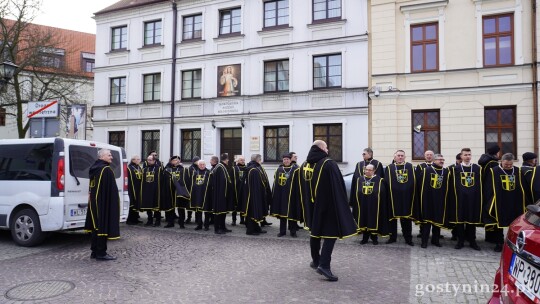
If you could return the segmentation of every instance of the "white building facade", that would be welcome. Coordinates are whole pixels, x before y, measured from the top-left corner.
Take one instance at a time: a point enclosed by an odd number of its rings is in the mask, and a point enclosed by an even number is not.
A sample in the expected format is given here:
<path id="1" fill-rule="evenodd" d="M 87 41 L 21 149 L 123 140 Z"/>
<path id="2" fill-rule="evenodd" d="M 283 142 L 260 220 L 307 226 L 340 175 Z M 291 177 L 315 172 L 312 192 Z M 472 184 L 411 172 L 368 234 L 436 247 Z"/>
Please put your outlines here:
<path id="1" fill-rule="evenodd" d="M 132 7 L 124 0 L 95 14 L 97 30 L 95 81 L 95 103 L 93 113 L 94 140 L 125 146 L 128 156 L 136 154 L 145 156 L 154 149 L 164 161 L 172 154 L 180 155 L 184 163 L 189 163 L 193 156 L 200 156 L 204 159 L 226 152 L 231 156 L 242 154 L 248 159 L 251 154 L 261 154 L 267 168 L 276 168 L 284 154 L 294 150 L 303 162 L 314 139 L 323 139 L 328 143 L 331 157 L 339 163 L 343 173 L 352 172 L 368 142 L 368 67 L 367 2 L 354 0 L 286 0 L 270 1 L 256 0 L 176 1 L 177 11 L 170 2 L 153 0 Z M 176 45 L 173 41 L 175 32 L 174 18 L 176 14 Z M 174 117 L 171 124 L 171 108 L 174 103 Z"/>

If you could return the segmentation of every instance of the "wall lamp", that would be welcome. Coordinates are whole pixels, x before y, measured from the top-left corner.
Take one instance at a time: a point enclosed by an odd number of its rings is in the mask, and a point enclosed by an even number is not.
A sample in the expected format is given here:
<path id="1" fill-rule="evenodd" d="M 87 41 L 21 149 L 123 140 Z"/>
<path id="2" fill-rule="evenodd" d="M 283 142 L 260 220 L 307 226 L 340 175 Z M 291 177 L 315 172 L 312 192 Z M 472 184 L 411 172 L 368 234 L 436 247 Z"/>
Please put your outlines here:
<path id="1" fill-rule="evenodd" d="M 212 127 L 215 129 L 216 128 L 215 121 L 216 120 L 212 120 L 211 123 Z"/>
<path id="2" fill-rule="evenodd" d="M 242 118 L 241 117 L 240 123 L 243 129 L 245 126 L 244 119 Z"/>

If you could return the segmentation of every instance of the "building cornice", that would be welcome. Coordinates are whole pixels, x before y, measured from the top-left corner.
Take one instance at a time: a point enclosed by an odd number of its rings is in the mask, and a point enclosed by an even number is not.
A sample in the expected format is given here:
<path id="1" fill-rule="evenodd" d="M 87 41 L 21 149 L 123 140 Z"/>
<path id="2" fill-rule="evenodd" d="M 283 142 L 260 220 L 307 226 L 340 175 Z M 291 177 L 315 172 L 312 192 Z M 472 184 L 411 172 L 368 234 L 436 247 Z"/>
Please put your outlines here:
<path id="1" fill-rule="evenodd" d="M 423 10 L 427 10 L 445 8 L 448 4 L 448 0 L 444 0 L 442 1 L 438 1 L 423 3 L 414 4 L 410 5 L 406 5 L 400 6 L 400 8 L 401 12 L 405 13 L 406 12 L 410 12 Z"/>

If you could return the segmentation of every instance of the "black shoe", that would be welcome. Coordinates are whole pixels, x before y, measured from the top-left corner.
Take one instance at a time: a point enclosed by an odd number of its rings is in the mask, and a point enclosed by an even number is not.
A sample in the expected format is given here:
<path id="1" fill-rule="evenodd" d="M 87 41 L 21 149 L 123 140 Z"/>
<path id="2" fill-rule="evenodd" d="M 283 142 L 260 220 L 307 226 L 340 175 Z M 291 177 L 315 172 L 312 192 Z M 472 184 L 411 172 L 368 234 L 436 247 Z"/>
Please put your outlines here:
<path id="1" fill-rule="evenodd" d="M 209 227 L 204 227 L 204 231 L 209 231 Z"/>
<path id="2" fill-rule="evenodd" d="M 379 244 L 378 240 L 374 240 L 372 241 L 373 245 L 378 245 Z"/>
<path id="3" fill-rule="evenodd" d="M 179 227 L 181 229 L 185 229 L 185 226 L 182 222 Z"/>
<path id="4" fill-rule="evenodd" d="M 476 242 L 472 242 L 474 243 L 470 243 L 470 247 L 475 250 L 480 251 L 481 249 Z"/>
<path id="5" fill-rule="evenodd" d="M 126 221 L 126 225 L 137 225 L 138 223 L 139 222 L 133 221 Z"/>
<path id="6" fill-rule="evenodd" d="M 144 222 L 140 220 L 137 220 L 136 222 L 137 224 L 141 224 Z"/>
<path id="7" fill-rule="evenodd" d="M 245 226 L 245 222 L 242 218 L 239 223 L 240 224 L 244 224 Z"/>
<path id="8" fill-rule="evenodd" d="M 264 226 L 270 226 L 274 223 L 270 223 L 265 220 L 262 222 L 261 223 L 261 227 Z"/>
<path id="9" fill-rule="evenodd" d="M 256 235 L 256 236 L 261 234 L 258 232 L 246 232 L 246 235 Z"/>
<path id="10" fill-rule="evenodd" d="M 414 246 L 414 242 L 413 244 L 412 240 L 408 240 L 410 241 L 406 241 L 406 244 L 410 246 Z"/>
<path id="11" fill-rule="evenodd" d="M 194 229 L 197 230 L 202 230 L 202 226 L 198 226 Z"/>
<path id="12" fill-rule="evenodd" d="M 439 238 L 440 239 L 444 239 L 444 235 L 440 235 Z"/>
<path id="13" fill-rule="evenodd" d="M 187 218 L 184 223 L 187 224 L 191 223 L 192 219 L 191 218 Z"/>
<path id="14" fill-rule="evenodd" d="M 230 224 L 233 226 L 236 226 L 236 221 L 234 221 Z"/>
<path id="15" fill-rule="evenodd" d="M 161 226 L 161 222 L 160 221 L 156 221 L 153 226 L 154 227 L 160 227 Z"/>
<path id="16" fill-rule="evenodd" d="M 396 242 L 396 240 L 394 239 L 388 239 L 386 242 L 386 244 L 391 244 Z"/>
<path id="17" fill-rule="evenodd" d="M 318 273 L 324 276 L 330 281 L 338 281 L 338 277 L 334 275 L 333 275 L 330 269 L 325 269 L 320 267 L 320 266 L 318 267 L 317 268 L 317 273 Z"/>
<path id="18" fill-rule="evenodd" d="M 223 231 L 227 233 L 232 232 L 232 230 L 228 229 L 223 229 Z"/>
<path id="19" fill-rule="evenodd" d="M 360 244 L 363 244 L 361 245 L 366 244 L 368 243 L 368 240 L 364 239 L 363 238 L 360 242 Z"/>
<path id="20" fill-rule="evenodd" d="M 277 237 L 281 237 L 286 235 L 286 233 L 283 233 L 281 232 L 277 234 Z"/>
<path id="21" fill-rule="evenodd" d="M 222 230 L 217 230 L 213 233 L 218 234 L 224 234 L 226 233 Z"/>
<path id="22" fill-rule="evenodd" d="M 114 256 L 107 254 L 103 256 L 96 256 L 96 260 L 105 261 L 112 260 L 114 260 L 118 259 Z"/>
<path id="23" fill-rule="evenodd" d="M 457 240 L 457 236 L 452 236 L 451 239 L 452 241 L 456 241 Z"/>
<path id="24" fill-rule="evenodd" d="M 311 263 L 310 261 L 310 267 L 314 269 L 317 269 L 318 267 L 318 263 L 316 263 L 312 261 Z"/>
<path id="25" fill-rule="evenodd" d="M 437 247 L 442 247 L 442 245 L 438 242 L 432 242 L 431 244 Z"/>
<path id="26" fill-rule="evenodd" d="M 163 227 L 165 228 L 169 228 L 174 227 L 174 224 L 172 223 L 168 223 L 168 224 Z"/>
<path id="27" fill-rule="evenodd" d="M 423 242 L 422 241 L 421 248 L 425 248 L 423 249 L 427 248 L 427 243 Z"/>
<path id="28" fill-rule="evenodd" d="M 454 248 L 460 250 L 458 249 L 462 249 L 464 246 L 464 244 L 460 242 L 458 242 L 455 246 Z"/>
<path id="29" fill-rule="evenodd" d="M 422 234 L 420 232 L 417 236 L 417 238 L 421 238 L 422 236 Z"/>
<path id="30" fill-rule="evenodd" d="M 294 238 L 298 237 L 297 236 L 297 234 L 294 230 L 293 232 L 290 232 L 290 236 Z"/>
<path id="31" fill-rule="evenodd" d="M 494 249 L 495 252 L 502 252 L 502 244 L 496 244 L 495 248 Z"/>
<path id="32" fill-rule="evenodd" d="M 144 225 L 147 226 L 153 226 L 153 222 L 151 221 L 146 221 L 148 222 Z"/>
<path id="33" fill-rule="evenodd" d="M 95 259 L 96 257 L 96 253 L 94 252 L 92 252 L 90 256 L 91 259 Z"/>
<path id="34" fill-rule="evenodd" d="M 263 230 L 258 231 L 259 234 L 264 234 L 268 232 L 264 230 Z"/>

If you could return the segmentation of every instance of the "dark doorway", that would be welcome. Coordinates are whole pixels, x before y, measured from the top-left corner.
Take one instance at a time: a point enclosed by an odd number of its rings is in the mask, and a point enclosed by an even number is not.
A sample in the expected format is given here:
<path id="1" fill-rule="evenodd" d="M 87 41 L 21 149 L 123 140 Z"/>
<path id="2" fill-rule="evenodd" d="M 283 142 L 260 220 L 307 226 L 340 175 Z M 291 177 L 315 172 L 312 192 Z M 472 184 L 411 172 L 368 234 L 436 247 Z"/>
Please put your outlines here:
<path id="1" fill-rule="evenodd" d="M 220 154 L 224 153 L 228 153 L 230 162 L 234 161 L 234 156 L 242 154 L 242 128 L 222 128 L 220 136 Z"/>

